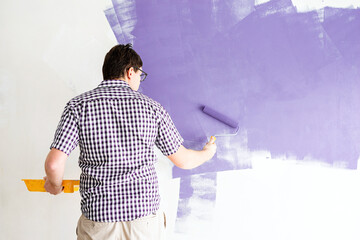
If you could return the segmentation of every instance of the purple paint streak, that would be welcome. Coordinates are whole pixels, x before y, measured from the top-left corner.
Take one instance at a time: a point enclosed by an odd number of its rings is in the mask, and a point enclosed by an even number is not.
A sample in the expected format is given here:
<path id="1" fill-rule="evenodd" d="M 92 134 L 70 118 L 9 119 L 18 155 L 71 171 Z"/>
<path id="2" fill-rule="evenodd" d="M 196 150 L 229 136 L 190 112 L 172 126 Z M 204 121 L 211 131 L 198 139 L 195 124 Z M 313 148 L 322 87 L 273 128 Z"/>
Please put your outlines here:
<path id="1" fill-rule="evenodd" d="M 242 1 L 238 6 L 243 11 L 235 11 L 231 1 L 165 1 L 159 2 L 139 0 L 123 8 L 124 1 L 114 3 L 114 9 L 110 9 L 105 12 L 111 26 L 119 42 L 124 43 L 134 40 L 134 47 L 142 57 L 145 71 L 149 73 L 149 77 L 141 86 L 143 92 L 163 104 L 170 114 L 175 124 L 186 141 L 187 146 L 201 149 L 208 137 L 215 134 L 232 133 L 233 129 L 204 114 L 201 110 L 201 106 L 207 105 L 239 122 L 241 131 L 237 136 L 226 138 L 218 138 L 218 154 L 213 160 L 192 171 L 174 170 L 174 177 L 204 172 L 212 172 L 251 167 L 249 159 L 235 151 L 258 150 L 269 150 L 273 156 L 286 155 L 295 155 L 299 160 L 309 157 L 334 165 L 340 164 L 346 168 L 355 169 L 360 152 L 360 105 L 360 87 L 357 80 L 360 76 L 360 23 L 359 10 L 325 9 L 325 17 L 323 23 L 316 12 L 298 13 L 290 0 L 276 0 L 254 7 L 254 1 Z M 226 150 L 230 156 L 230 160 L 223 154 Z"/>
<path id="2" fill-rule="evenodd" d="M 193 214 L 204 212 L 208 214 L 212 212 L 214 208 L 214 204 L 216 200 L 216 189 L 217 177 L 216 173 L 206 173 L 208 174 L 194 175 L 181 178 L 180 187 L 179 205 L 177 215 L 177 221 L 186 221 L 187 217 Z M 199 201 L 204 203 L 201 207 L 204 209 L 195 209 L 199 207 Z M 206 203 L 212 203 L 209 205 Z"/>
<path id="3" fill-rule="evenodd" d="M 325 20 L 323 24 L 325 30 L 332 42 L 336 47 L 344 61 L 349 65 L 355 67 L 358 71 L 360 68 L 360 36 L 359 32 L 360 26 L 360 9 L 344 9 L 324 8 L 324 16 Z"/>
<path id="4" fill-rule="evenodd" d="M 130 0 L 112 0 L 113 7 L 105 10 L 105 14 L 110 25 L 115 35 L 118 42 L 121 43 L 126 43 L 133 42 L 133 36 L 131 33 L 135 27 L 136 21 L 135 2 Z"/>

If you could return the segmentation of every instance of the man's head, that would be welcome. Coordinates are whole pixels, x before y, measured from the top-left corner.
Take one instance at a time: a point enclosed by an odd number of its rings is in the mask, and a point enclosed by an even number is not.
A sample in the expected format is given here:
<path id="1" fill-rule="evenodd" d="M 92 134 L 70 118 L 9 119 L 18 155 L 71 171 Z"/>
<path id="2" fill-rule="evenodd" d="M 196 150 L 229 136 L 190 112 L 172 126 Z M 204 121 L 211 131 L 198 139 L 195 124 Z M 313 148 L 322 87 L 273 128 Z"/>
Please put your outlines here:
<path id="1" fill-rule="evenodd" d="M 137 91 L 139 87 L 140 83 L 140 74 L 142 73 L 140 70 L 143 64 L 141 59 L 139 55 L 132 49 L 132 45 L 130 44 L 124 45 L 120 44 L 115 46 L 106 54 L 102 70 L 103 72 L 103 79 L 105 80 L 114 79 L 118 79 L 125 80 L 130 86 L 133 90 Z"/>

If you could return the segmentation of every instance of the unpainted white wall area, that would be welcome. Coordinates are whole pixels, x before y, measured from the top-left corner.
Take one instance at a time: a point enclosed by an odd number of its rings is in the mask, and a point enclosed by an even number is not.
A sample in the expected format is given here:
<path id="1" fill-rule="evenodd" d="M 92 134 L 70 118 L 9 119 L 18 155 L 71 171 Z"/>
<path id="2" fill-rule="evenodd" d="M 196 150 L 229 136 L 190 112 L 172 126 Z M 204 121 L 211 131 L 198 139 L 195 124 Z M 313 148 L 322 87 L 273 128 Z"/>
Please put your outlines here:
<path id="1" fill-rule="evenodd" d="M 4 0 L 0 4 L 0 115 L 0 239 L 75 239 L 75 231 L 77 219 L 80 215 L 80 199 L 79 194 L 63 194 L 54 197 L 46 193 L 29 193 L 21 179 L 26 178 L 40 179 L 44 176 L 44 161 L 47 154 L 57 125 L 66 102 L 83 91 L 89 90 L 99 84 L 102 79 L 101 67 L 105 54 L 116 42 L 105 18 L 101 1 L 16 1 Z M 78 179 L 80 171 L 77 165 L 78 150 L 74 150 L 67 163 L 65 178 L 70 179 Z"/>

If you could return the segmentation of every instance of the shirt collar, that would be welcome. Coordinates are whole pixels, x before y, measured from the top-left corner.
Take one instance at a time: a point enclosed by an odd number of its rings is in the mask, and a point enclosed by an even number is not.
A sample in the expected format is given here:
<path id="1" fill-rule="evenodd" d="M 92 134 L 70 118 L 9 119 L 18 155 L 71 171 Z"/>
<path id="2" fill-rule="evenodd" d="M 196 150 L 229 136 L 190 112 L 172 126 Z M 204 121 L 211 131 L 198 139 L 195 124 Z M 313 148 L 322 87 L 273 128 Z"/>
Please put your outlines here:
<path id="1" fill-rule="evenodd" d="M 118 87 L 131 88 L 128 83 L 123 80 L 117 80 L 111 79 L 109 80 L 103 80 L 99 86 L 97 87 Z"/>

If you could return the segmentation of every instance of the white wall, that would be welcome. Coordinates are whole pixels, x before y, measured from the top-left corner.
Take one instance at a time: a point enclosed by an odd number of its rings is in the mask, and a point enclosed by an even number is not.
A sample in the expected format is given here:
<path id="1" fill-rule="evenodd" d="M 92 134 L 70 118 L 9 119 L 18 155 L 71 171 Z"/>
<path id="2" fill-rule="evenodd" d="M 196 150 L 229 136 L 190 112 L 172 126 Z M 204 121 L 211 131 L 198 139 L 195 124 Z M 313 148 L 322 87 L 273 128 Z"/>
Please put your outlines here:
<path id="1" fill-rule="evenodd" d="M 288 240 L 317 240 L 321 239 L 332 240 L 353 240 L 360 239 L 360 193 L 359 189 L 360 177 L 359 170 L 334 169 L 312 162 L 305 163 L 283 159 L 272 159 L 269 153 L 253 153 L 253 169 L 249 170 L 218 173 L 218 187 L 215 214 L 217 219 L 214 223 L 217 227 L 218 239 L 237 239 L 258 240 L 265 239 Z M 236 191 L 230 187 L 236 183 Z"/>
<path id="2" fill-rule="evenodd" d="M 66 102 L 81 91 L 90 89 L 96 86 L 102 78 L 101 69 L 103 58 L 106 51 L 115 44 L 115 40 L 102 11 L 103 7 L 96 1 L 9 1 L 0 2 L 0 25 L 1 47 L 0 68 L 0 153 L 0 239 L 73 239 L 77 220 L 80 215 L 80 199 L 79 194 L 65 194 L 55 197 L 42 193 L 29 193 L 21 179 L 24 178 L 42 178 L 44 174 L 43 165 L 57 125 Z M 68 161 L 64 178 L 79 179 L 79 170 L 76 157 L 79 153 L 75 151 Z"/>
<path id="3" fill-rule="evenodd" d="M 44 193 L 29 193 L 21 178 L 40 178 L 44 176 L 43 164 L 56 127 L 65 104 L 70 98 L 99 84 L 102 78 L 101 69 L 104 55 L 116 42 L 103 12 L 104 6 L 101 1 L 41 1 L 37 0 L 25 1 L 3 0 L 0 5 L 0 151 L 0 239 L 75 239 L 75 228 L 80 212 L 80 198 L 78 193 L 54 196 Z M 217 199 L 215 209 L 217 218 L 213 220 L 215 234 L 212 239 L 360 239 L 360 214 L 359 171 L 332 169 L 323 166 L 301 165 L 292 161 L 271 160 L 258 153 L 254 153 L 253 164 L 255 169 L 218 173 Z M 174 226 L 179 186 L 179 179 L 171 180 L 171 164 L 161 156 L 159 167 L 164 207 L 168 213 L 170 225 L 169 237 Z M 65 175 L 66 179 L 78 179 L 80 171 L 77 165 L 78 149 L 68 159 Z M 200 234 L 207 229 L 200 230 L 193 235 Z"/>

